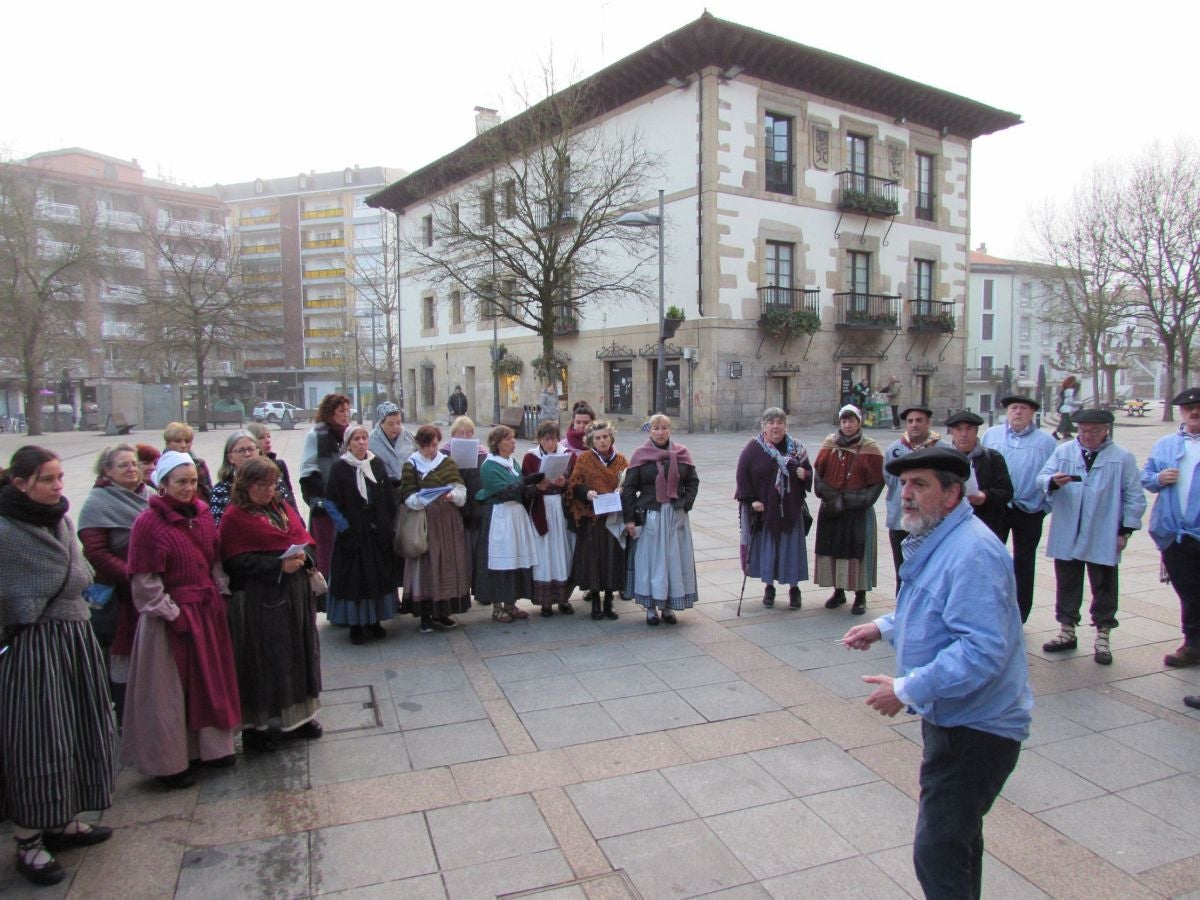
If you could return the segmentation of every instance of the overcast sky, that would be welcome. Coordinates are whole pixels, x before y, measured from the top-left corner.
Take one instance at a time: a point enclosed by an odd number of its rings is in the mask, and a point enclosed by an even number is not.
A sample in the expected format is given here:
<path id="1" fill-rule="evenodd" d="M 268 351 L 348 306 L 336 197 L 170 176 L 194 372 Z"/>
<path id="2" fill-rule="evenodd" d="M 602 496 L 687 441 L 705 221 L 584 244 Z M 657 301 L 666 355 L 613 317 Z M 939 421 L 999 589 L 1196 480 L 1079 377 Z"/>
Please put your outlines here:
<path id="1" fill-rule="evenodd" d="M 197 185 L 338 169 L 355 164 L 418 168 L 473 137 L 473 106 L 482 105 L 515 111 L 511 84 L 539 74 L 541 61 L 552 55 L 559 72 L 585 76 L 697 18 L 705 7 L 679 0 L 511 0 L 507 2 L 310 2 L 104 2 L 70 0 L 54 5 L 8 4 L 0 69 L 5 96 L 0 111 L 0 149 L 16 156 L 72 145 L 139 161 L 148 174 Z M 1019 256 L 1030 208 L 1067 192 L 1095 162 L 1134 155 L 1154 139 L 1200 138 L 1200 115 L 1195 93 L 1200 6 L 1187 0 L 1116 2 L 901 3 L 860 0 L 852 4 L 720 0 L 707 6 L 714 15 L 861 61 L 1020 115 L 1025 124 L 974 143 L 972 178 L 972 247 L 986 241 L 991 254 Z"/>

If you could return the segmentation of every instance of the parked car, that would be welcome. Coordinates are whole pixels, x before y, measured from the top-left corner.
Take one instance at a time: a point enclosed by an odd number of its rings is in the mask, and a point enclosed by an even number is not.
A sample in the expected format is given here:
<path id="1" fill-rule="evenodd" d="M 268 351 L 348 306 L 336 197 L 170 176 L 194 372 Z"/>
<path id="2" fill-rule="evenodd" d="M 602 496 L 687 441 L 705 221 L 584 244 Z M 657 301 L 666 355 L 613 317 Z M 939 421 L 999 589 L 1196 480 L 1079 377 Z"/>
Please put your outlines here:
<path id="1" fill-rule="evenodd" d="M 285 411 L 290 412 L 294 421 L 303 410 L 289 403 L 281 401 L 269 401 L 257 404 L 252 411 L 252 416 L 255 421 L 260 423 L 264 422 L 275 424 L 281 422 Z"/>

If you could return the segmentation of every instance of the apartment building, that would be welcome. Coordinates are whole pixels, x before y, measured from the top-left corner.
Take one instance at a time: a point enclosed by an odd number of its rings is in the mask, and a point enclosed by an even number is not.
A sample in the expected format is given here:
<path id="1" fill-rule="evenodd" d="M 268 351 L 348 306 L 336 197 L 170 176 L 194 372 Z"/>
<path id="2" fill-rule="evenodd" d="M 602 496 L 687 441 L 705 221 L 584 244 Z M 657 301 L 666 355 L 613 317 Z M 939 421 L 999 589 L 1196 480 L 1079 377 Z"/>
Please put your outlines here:
<path id="1" fill-rule="evenodd" d="M 873 67 L 706 15 L 566 90 L 585 90 L 597 105 L 584 128 L 598 138 L 636 136 L 661 163 L 666 304 L 681 307 L 687 318 L 666 344 L 664 407 L 686 427 L 704 431 L 749 428 L 766 406 L 782 406 L 800 422 L 831 422 L 853 384 L 863 379 L 878 388 L 893 374 L 902 379 L 905 398 L 942 410 L 963 405 L 968 261 L 970 148 L 974 139 L 1020 123 L 1019 117 Z M 440 286 L 415 265 L 400 273 L 406 394 L 410 418 L 444 416 L 445 396 L 461 383 L 473 409 L 485 418 L 495 399 L 491 366 L 494 331 L 511 354 L 528 361 L 541 352 L 540 339 L 526 329 L 474 314 L 470 289 Z M 638 425 L 656 405 L 658 304 L 633 299 L 584 306 L 555 339 L 562 399 L 585 400 L 615 421 Z M 526 111 L 372 196 L 368 204 L 395 212 L 402 233 L 433 248 L 442 238 L 432 224 L 448 198 L 463 196 L 462 215 L 489 214 L 467 198 L 489 190 L 483 142 L 504 143 L 504 128 L 517 128 Z M 500 384 L 500 405 L 535 402 L 541 386 L 530 367 L 507 366 Z M 639 209 L 656 213 L 656 191 L 647 191 Z"/>
<path id="2" fill-rule="evenodd" d="M 44 397 L 80 411 L 98 402 L 109 407 L 113 389 L 152 382 L 175 383 L 174 392 L 155 419 L 180 415 L 179 387 L 190 372 L 160 352 L 148 341 L 141 314 L 148 289 L 169 290 L 172 274 L 164 259 L 152 250 L 151 232 L 172 237 L 172 244 L 202 256 L 215 251 L 225 236 L 225 206 L 210 193 L 147 177 L 135 158 L 127 161 L 78 147 L 37 153 L 27 159 L 6 165 L 6 173 L 36 189 L 35 216 L 38 252 L 50 264 L 69 249 L 67 232 L 98 229 L 102 264 L 81 272 L 63 302 L 72 305 L 70 333 L 48 336 L 51 348 L 46 364 Z M 0 416 L 24 413 L 19 366 L 15 359 L 0 360 Z M 233 347 L 212 356 L 208 376 L 221 384 L 236 385 L 239 364 Z M 140 399 L 127 399 L 129 415 L 145 423 Z"/>
<path id="3" fill-rule="evenodd" d="M 312 409 L 324 394 L 337 389 L 354 396 L 359 382 L 367 405 L 373 403 L 376 393 L 390 390 L 384 377 L 374 389 L 370 384 L 385 365 L 387 323 L 381 320 L 373 295 L 387 275 L 382 258 L 391 218 L 365 204 L 367 196 L 403 174 L 399 169 L 351 166 L 338 171 L 302 173 L 298 175 L 215 186 L 212 191 L 229 206 L 231 227 L 236 233 L 244 279 L 263 288 L 262 315 L 275 334 L 248 342 L 244 350 L 244 365 L 258 400 L 283 400 Z"/>

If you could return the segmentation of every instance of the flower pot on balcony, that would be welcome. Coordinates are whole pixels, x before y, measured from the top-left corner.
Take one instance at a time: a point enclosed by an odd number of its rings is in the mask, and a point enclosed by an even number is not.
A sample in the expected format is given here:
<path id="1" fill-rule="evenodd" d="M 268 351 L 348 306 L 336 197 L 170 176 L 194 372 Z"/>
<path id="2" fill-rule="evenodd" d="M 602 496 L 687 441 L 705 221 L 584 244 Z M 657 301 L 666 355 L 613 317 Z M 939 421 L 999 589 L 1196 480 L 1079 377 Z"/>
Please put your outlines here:
<path id="1" fill-rule="evenodd" d="M 680 318 L 674 318 L 668 317 L 663 319 L 662 324 L 662 336 L 663 340 L 669 340 L 674 337 L 678 329 L 684 320 Z"/>

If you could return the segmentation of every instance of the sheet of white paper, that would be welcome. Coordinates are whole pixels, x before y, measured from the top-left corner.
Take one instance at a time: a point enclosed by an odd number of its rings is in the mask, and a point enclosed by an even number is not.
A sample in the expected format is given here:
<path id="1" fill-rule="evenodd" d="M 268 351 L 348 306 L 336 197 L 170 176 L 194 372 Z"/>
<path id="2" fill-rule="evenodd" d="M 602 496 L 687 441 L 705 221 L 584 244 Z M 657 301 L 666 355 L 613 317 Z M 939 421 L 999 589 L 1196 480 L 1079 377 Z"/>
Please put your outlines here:
<path id="1" fill-rule="evenodd" d="M 546 475 L 546 479 L 552 481 L 560 476 L 565 474 L 572 455 L 568 453 L 556 454 L 558 453 L 543 457 L 539 470 Z"/>
<path id="2" fill-rule="evenodd" d="M 279 559 L 285 559 L 305 552 L 305 545 L 292 545 L 280 555 Z"/>
<path id="3" fill-rule="evenodd" d="M 479 443 L 478 439 L 452 438 L 450 442 L 450 457 L 460 469 L 473 469 L 478 468 L 478 455 Z"/>
<path id="4" fill-rule="evenodd" d="M 974 468 L 973 467 L 964 488 L 964 496 L 972 496 L 980 491 Z"/>
<path id="5" fill-rule="evenodd" d="M 592 500 L 594 513 L 598 516 L 621 511 L 621 498 L 619 493 L 613 492 L 614 493 L 599 494 Z"/>

